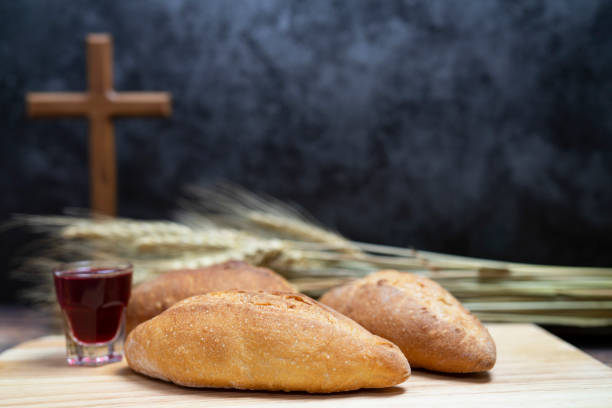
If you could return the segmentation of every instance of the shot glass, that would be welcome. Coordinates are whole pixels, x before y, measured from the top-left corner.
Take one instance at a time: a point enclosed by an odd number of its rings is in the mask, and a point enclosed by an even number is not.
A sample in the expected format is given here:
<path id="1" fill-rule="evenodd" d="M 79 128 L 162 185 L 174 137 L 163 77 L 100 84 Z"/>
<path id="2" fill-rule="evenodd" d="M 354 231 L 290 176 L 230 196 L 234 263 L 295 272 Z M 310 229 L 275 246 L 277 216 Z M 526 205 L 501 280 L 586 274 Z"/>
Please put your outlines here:
<path id="1" fill-rule="evenodd" d="M 122 360 L 125 319 L 125 310 L 130 297 L 133 267 L 128 263 L 101 261 L 83 261 L 59 265 L 53 272 L 57 299 L 62 311 L 66 339 L 67 361 L 69 365 L 97 366 Z"/>

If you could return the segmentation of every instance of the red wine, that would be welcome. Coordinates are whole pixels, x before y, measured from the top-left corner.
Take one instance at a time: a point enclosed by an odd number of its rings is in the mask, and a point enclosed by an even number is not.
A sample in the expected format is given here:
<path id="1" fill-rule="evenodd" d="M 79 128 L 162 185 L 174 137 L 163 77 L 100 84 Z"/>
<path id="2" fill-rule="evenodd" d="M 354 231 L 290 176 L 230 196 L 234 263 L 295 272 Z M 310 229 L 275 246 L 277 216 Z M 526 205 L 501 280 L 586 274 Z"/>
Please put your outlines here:
<path id="1" fill-rule="evenodd" d="M 126 307 L 130 296 L 132 277 L 131 270 L 119 270 L 85 267 L 69 271 L 55 272 L 54 276 L 57 298 L 68 319 L 73 336 L 82 343 L 101 343 L 110 341 L 116 336 L 120 326 L 124 308 Z"/>

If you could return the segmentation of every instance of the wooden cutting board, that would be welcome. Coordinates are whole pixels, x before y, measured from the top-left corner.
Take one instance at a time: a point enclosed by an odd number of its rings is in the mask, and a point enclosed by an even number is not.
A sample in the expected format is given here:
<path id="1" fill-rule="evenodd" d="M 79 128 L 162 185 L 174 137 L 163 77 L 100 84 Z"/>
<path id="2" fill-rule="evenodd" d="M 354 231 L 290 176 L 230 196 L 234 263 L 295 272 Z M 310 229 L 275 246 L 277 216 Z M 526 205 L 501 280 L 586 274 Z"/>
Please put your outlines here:
<path id="1" fill-rule="evenodd" d="M 113 406 L 132 407 L 197 407 L 295 406 L 342 407 L 388 406 L 423 407 L 437 406 L 494 407 L 612 407 L 612 370 L 570 345 L 534 325 L 488 325 L 498 347 L 498 362 L 491 373 L 468 375 L 446 375 L 416 370 L 409 380 L 399 386 L 380 390 L 369 390 L 323 395 L 312 395 L 305 393 L 260 392 L 207 389 L 190 389 L 147 378 L 132 372 L 123 362 L 96 368 L 67 366 L 64 357 L 64 339 L 59 336 L 43 337 L 20 345 L 0 355 L 0 407 L 109 407 Z"/>

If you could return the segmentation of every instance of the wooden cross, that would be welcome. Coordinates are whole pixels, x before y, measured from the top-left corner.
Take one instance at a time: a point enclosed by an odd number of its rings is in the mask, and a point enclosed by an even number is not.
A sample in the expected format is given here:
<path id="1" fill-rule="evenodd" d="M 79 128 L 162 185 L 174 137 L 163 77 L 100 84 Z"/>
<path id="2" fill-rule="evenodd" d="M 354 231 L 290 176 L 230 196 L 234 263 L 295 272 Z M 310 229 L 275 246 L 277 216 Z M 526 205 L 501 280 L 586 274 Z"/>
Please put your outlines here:
<path id="1" fill-rule="evenodd" d="M 87 65 L 88 91 L 83 93 L 64 92 L 42 93 L 27 93 L 26 98 L 28 115 L 32 117 L 85 116 L 89 118 L 89 127 L 90 185 L 92 210 L 97 214 L 116 215 L 116 166 L 114 128 L 112 120 L 112 116 L 168 116 L 171 112 L 171 97 L 169 93 L 161 92 L 116 92 L 113 87 L 112 37 L 107 34 L 89 34 L 87 38 Z"/>

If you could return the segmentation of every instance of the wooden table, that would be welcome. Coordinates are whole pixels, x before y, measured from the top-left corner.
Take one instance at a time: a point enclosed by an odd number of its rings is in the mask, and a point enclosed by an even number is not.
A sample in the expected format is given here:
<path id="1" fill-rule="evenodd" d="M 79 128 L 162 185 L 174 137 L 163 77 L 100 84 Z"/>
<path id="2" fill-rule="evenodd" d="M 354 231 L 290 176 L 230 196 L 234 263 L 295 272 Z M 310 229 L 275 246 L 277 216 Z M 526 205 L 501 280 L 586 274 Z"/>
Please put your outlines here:
<path id="1" fill-rule="evenodd" d="M 303 407 L 307 406 L 328 407 L 446 407 L 451 406 L 490 407 L 610 407 L 612 402 L 612 369 L 604 365 L 540 328 L 529 324 L 496 324 L 487 326 L 497 344 L 498 354 L 497 364 L 491 372 L 467 375 L 451 375 L 415 370 L 407 381 L 397 386 L 384 389 L 327 394 L 240 391 L 219 389 L 196 389 L 181 387 L 140 375 L 130 370 L 124 362 L 98 367 L 70 367 L 65 362 L 64 336 L 48 336 L 27 342 L 0 354 L 0 407 L 139 407 L 211 407 L 280 406 Z"/>

